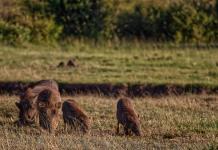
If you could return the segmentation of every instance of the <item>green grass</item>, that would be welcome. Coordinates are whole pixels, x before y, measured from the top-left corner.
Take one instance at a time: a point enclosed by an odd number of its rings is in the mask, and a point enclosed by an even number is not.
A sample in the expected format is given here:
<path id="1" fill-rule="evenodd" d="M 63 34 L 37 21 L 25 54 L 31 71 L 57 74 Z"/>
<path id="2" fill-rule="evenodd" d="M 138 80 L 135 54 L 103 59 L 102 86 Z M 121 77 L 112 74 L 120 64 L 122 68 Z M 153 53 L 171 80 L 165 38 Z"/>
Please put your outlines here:
<path id="1" fill-rule="evenodd" d="M 0 148 L 3 149 L 66 149 L 176 149 L 180 148 L 185 149 L 218 149 L 218 96 L 199 96 L 191 95 L 178 97 L 172 96 L 157 98 L 146 97 L 144 98 L 134 98 L 134 105 L 137 111 L 140 115 L 140 119 L 142 127 L 143 137 L 126 137 L 123 135 L 115 135 L 116 121 L 115 113 L 116 111 L 116 99 L 96 96 L 79 96 L 73 97 L 86 111 L 88 115 L 92 117 L 92 124 L 90 134 L 86 135 L 82 135 L 76 132 L 68 133 L 64 130 L 62 120 L 55 134 L 50 135 L 44 133 L 42 134 L 34 127 L 17 128 L 12 123 L 17 119 L 18 111 L 14 103 L 18 98 L 14 96 L 0 96 Z M 63 99 L 71 98 L 69 97 L 64 97 Z"/>
<path id="2" fill-rule="evenodd" d="M 167 83 L 184 84 L 195 84 L 218 85 L 218 49 L 208 49 L 200 50 L 187 48 L 183 49 L 174 48 L 169 49 L 165 47 L 161 48 L 156 48 L 151 46 L 146 47 L 128 44 L 119 46 L 111 44 L 111 46 L 91 46 L 77 42 L 72 46 L 67 45 L 57 46 L 34 46 L 29 45 L 25 47 L 15 48 L 3 46 L 0 47 L 0 81 L 33 81 L 43 79 L 54 79 L 58 81 L 76 83 L 146 83 L 163 84 Z M 70 58 L 75 58 L 78 65 L 76 68 L 56 68 L 60 61 L 67 62 Z"/>

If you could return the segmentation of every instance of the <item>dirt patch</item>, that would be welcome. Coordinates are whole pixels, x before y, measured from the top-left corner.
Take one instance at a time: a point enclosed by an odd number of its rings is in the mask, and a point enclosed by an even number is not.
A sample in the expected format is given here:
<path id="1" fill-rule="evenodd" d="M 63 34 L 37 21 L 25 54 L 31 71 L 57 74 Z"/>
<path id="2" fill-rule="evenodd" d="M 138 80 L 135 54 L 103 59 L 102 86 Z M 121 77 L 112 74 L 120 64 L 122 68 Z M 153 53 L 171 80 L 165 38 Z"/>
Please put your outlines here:
<path id="1" fill-rule="evenodd" d="M 91 84 L 63 83 L 59 83 L 59 87 L 61 94 L 73 95 L 84 94 L 97 94 L 105 96 L 118 96 L 123 95 L 133 97 L 153 96 L 174 95 L 195 94 L 217 94 L 218 92 L 218 86 L 212 87 L 207 86 L 203 85 L 193 85 L 189 84 L 187 85 L 165 84 L 158 85 L 148 84 L 109 84 L 111 83 L 105 84 Z M 31 84 L 31 82 L 28 83 L 24 82 L 0 82 L 0 94 L 18 95 L 18 94 L 24 90 L 27 85 Z"/>
<path id="2" fill-rule="evenodd" d="M 61 61 L 57 66 L 59 68 L 63 68 L 65 66 L 64 62 Z"/>
<path id="3" fill-rule="evenodd" d="M 67 62 L 67 67 L 76 67 L 77 66 L 76 61 L 75 59 L 72 59 Z"/>
<path id="4" fill-rule="evenodd" d="M 66 67 L 70 68 L 74 68 L 79 66 L 78 65 L 76 61 L 76 59 L 69 59 L 66 64 L 62 61 L 58 63 L 60 64 L 57 65 L 57 68 L 65 68 L 63 67 L 67 68 Z"/>

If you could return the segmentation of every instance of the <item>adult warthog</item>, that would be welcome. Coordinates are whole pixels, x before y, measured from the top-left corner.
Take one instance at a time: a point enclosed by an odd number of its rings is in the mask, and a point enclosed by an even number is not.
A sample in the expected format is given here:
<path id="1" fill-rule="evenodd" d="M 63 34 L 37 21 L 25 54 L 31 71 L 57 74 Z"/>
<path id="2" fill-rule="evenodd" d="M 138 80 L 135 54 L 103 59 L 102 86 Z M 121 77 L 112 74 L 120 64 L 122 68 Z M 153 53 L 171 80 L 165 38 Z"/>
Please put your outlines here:
<path id="1" fill-rule="evenodd" d="M 20 126 L 33 124 L 31 123 L 39 123 L 40 125 L 39 121 L 41 117 L 40 116 L 41 107 L 38 107 L 39 103 L 38 101 L 40 101 L 40 106 L 46 106 L 42 109 L 52 110 L 56 108 L 53 107 L 54 104 L 57 108 L 56 109 L 57 113 L 58 111 L 57 116 L 60 111 L 61 105 L 61 99 L 57 83 L 55 81 L 51 80 L 41 80 L 41 81 L 28 85 L 25 91 L 20 95 L 20 101 L 15 103 L 17 104 L 16 105 L 19 109 L 19 119 L 15 122 Z M 41 102 L 43 96 L 43 102 L 46 101 L 45 98 L 46 92 L 47 94 L 47 101 L 46 105 L 42 104 Z M 49 117 L 51 116 L 51 112 L 50 115 L 48 112 L 47 117 Z M 54 116 L 56 116 L 57 115 L 53 115 L 53 118 L 59 118 Z"/>

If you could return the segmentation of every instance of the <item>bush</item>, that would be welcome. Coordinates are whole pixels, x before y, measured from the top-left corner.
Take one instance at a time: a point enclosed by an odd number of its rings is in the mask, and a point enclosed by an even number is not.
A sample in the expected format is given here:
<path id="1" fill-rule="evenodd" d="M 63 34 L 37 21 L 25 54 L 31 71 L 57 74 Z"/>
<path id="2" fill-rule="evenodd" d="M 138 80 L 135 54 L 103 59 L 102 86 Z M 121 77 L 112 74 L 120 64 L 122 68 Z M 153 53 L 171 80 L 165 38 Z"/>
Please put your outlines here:
<path id="1" fill-rule="evenodd" d="M 8 44 L 13 44 L 20 43 L 24 41 L 29 39 L 28 33 L 29 35 L 29 30 L 18 23 L 18 21 L 20 21 L 23 15 L 21 9 L 22 9 L 21 4 L 20 2 L 13 0 L 9 1 L 5 0 L 1 0 L 0 3 L 0 41 L 5 43 Z"/>
<path id="2" fill-rule="evenodd" d="M 7 0 L 0 1 L 0 5 L 2 8 L 0 12 L 1 19 L 0 20 L 0 40 L 4 42 L 4 43 L 13 44 L 19 43 L 19 44 L 25 41 L 30 42 L 40 42 L 44 41 L 46 42 L 50 41 L 55 40 L 59 37 L 62 28 L 56 24 L 54 18 L 51 14 L 47 13 L 47 6 L 45 1 L 37 0 L 29 0 L 19 1 L 19 3 L 16 1 L 12 1 L 8 2 Z"/>
<path id="3" fill-rule="evenodd" d="M 109 32 L 112 30 L 113 24 L 112 26 L 112 21 L 110 16 L 113 14 L 112 7 L 110 4 L 110 1 L 98 0 L 73 0 L 75 1 L 69 0 L 53 0 L 55 1 L 50 0 L 49 2 L 51 7 L 56 15 L 56 21 L 63 26 L 64 30 L 64 35 L 67 36 L 83 36 L 87 37 L 96 38 L 102 35 L 109 36 L 110 36 Z"/>
<path id="4" fill-rule="evenodd" d="M 145 15 L 142 9 L 143 9 L 142 7 L 138 5 L 138 7 L 137 5 L 133 11 L 134 12 L 125 12 L 122 14 L 118 16 L 118 19 L 116 31 L 119 37 L 123 37 L 130 38 L 134 37 L 143 38 L 147 37 L 146 28 L 145 30 L 144 26 L 146 23 Z"/>
<path id="5" fill-rule="evenodd" d="M 155 41 L 172 41 L 180 43 L 184 43 L 193 42 L 197 43 L 202 42 L 213 42 L 217 40 L 218 29 L 216 28 L 218 21 L 215 15 L 215 8 L 213 3 L 211 3 L 207 0 L 193 0 L 189 1 L 184 0 L 186 1 L 171 3 L 168 7 L 164 8 L 155 6 L 145 7 L 142 3 L 136 6 L 133 12 L 125 12 L 119 15 L 118 20 L 116 32 L 122 38 L 130 37 L 147 39 Z"/>
<path id="6" fill-rule="evenodd" d="M 210 32 L 208 31 L 214 32 L 216 29 L 209 24 L 213 24 L 217 21 L 216 20 L 212 15 L 214 10 L 212 5 L 206 1 L 197 0 L 194 0 L 190 1 L 186 1 L 182 3 L 178 3 L 173 5 L 170 5 L 168 9 L 166 10 L 167 16 L 166 21 L 167 21 L 169 25 L 167 29 L 170 34 L 170 39 L 171 37 L 174 41 L 181 42 L 196 42 L 194 43 L 203 42 L 212 42 L 215 37 L 210 37 L 215 35 L 211 34 L 206 34 Z"/>
<path id="7" fill-rule="evenodd" d="M 30 30 L 27 29 L 29 28 L 25 28 L 21 26 L 7 23 L 8 22 L 0 21 L 0 41 L 4 42 L 4 43 L 13 45 L 15 44 L 19 44 L 23 42 L 23 41 L 27 41 L 29 40 L 29 36 Z"/>
<path id="8" fill-rule="evenodd" d="M 52 13 L 50 9 L 48 0 L 25 0 L 24 3 L 25 9 L 27 13 L 28 11 L 28 16 L 26 19 L 25 27 L 26 25 L 30 30 L 30 41 L 33 42 L 48 41 L 52 41 L 58 39 L 62 31 L 62 27 L 56 23 L 54 17 L 55 17 Z"/>
<path id="9" fill-rule="evenodd" d="M 216 42 L 218 39 L 218 0 L 180 0 L 169 3 L 160 0 L 147 2 L 143 0 L 132 1 L 126 0 L 120 2 L 116 0 L 18 0 L 0 0 L 0 40 L 5 42 L 12 43 L 27 41 L 30 42 L 39 42 L 43 41 L 47 42 L 56 40 L 60 38 L 91 38 L 95 40 L 105 38 L 114 38 L 118 36 L 120 39 L 125 38 L 156 41 L 167 41 L 181 43 L 198 43 L 202 42 L 207 43 Z"/>

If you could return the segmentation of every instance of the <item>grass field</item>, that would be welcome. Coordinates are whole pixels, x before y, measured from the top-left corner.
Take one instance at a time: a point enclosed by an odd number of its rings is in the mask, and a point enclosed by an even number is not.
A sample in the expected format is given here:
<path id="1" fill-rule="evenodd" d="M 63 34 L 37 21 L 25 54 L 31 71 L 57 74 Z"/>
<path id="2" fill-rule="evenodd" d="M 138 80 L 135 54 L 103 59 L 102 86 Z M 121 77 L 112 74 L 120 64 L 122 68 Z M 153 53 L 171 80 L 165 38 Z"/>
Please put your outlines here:
<path id="1" fill-rule="evenodd" d="M 205 49 L 201 50 L 184 48 L 186 49 L 172 48 L 171 49 L 165 48 L 160 48 L 132 45 L 127 43 L 124 45 L 113 45 L 113 44 L 105 46 L 92 46 L 75 42 L 72 46 L 67 45 L 55 46 L 35 46 L 31 45 L 15 48 L 3 46 L 0 46 L 0 81 L 33 81 L 43 79 L 54 79 L 58 81 L 76 83 L 151 83 L 158 84 L 162 83 L 189 84 L 196 84 L 218 85 L 218 49 Z M 77 67 L 73 68 L 56 68 L 60 61 L 68 62 L 67 61 L 72 58 L 76 59 Z"/>
<path id="2" fill-rule="evenodd" d="M 116 99 L 112 98 L 95 96 L 79 96 L 73 97 L 87 112 L 92 118 L 92 125 L 90 135 L 82 135 L 76 132 L 70 133 L 65 132 L 63 128 L 63 123 L 61 122 L 56 134 L 54 135 L 40 134 L 36 128 L 32 127 L 18 128 L 13 125 L 13 122 L 17 119 L 18 111 L 14 103 L 18 98 L 14 96 L 0 96 L 0 149 L 208 149 L 213 150 L 218 149 L 218 96 L 203 96 L 189 95 L 187 96 L 175 97 L 171 96 L 158 98 L 144 97 L 146 98 L 134 98 L 134 105 L 140 115 L 143 133 L 143 137 L 126 137 L 122 135 L 115 135 L 116 121 L 115 113 L 116 111 Z M 70 98 L 68 97 L 64 97 L 63 99 Z"/>
<path id="3" fill-rule="evenodd" d="M 22 128 L 17 128 L 12 123 L 17 119 L 18 111 L 14 103 L 18 98 L 14 96 L 1 95 L 0 98 L 0 149 L 106 149 L 209 149 L 211 150 L 218 149 L 218 96 L 212 95 L 202 95 L 170 96 L 155 98 L 148 97 L 142 98 L 134 98 L 134 103 L 140 115 L 143 133 L 143 137 L 126 137 L 122 134 L 118 135 L 115 134 L 116 122 L 115 111 L 116 113 L 116 99 L 114 98 L 87 95 L 74 97 L 88 113 L 93 119 L 90 135 L 82 135 L 76 132 L 68 133 L 63 129 L 63 122 L 61 122 L 56 134 L 42 134 L 37 130 L 35 126 Z M 0 46 L 0 81 L 34 81 L 44 79 L 53 79 L 61 82 L 74 83 L 128 83 L 132 84 L 139 83 L 166 84 L 193 84 L 218 85 L 218 48 L 208 49 L 180 48 L 170 48 L 166 46 L 151 46 L 124 43 L 119 45 L 115 43 L 109 43 L 102 45 L 83 44 L 79 41 L 69 45 L 56 45 L 52 46 L 40 45 L 25 45 L 16 48 L 14 47 Z M 66 63 L 69 59 L 75 59 L 78 67 L 68 67 L 58 68 L 57 65 L 62 61 Z M 65 96 L 64 99 L 69 98 Z"/>

